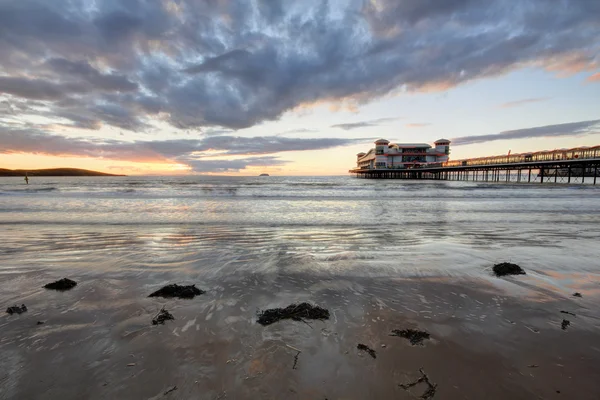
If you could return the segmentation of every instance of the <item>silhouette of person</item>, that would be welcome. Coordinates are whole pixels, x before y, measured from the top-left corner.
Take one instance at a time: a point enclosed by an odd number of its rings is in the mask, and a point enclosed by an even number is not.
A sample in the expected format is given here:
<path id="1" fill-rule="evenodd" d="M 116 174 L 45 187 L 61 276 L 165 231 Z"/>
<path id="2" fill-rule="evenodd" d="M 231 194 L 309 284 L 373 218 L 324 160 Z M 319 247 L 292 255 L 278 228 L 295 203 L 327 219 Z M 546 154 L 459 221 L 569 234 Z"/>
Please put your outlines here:
<path id="1" fill-rule="evenodd" d="M 26 175 L 24 179 L 27 185 L 28 185 L 29 181 L 29 179 L 27 175 Z"/>

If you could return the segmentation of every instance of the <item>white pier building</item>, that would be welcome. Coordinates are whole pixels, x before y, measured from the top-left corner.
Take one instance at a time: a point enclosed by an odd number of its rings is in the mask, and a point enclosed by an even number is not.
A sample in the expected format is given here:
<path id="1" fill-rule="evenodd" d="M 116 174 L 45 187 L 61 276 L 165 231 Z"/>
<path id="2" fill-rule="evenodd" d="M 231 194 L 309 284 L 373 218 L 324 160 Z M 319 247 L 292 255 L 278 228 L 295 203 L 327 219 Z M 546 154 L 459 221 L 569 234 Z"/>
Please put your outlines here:
<path id="1" fill-rule="evenodd" d="M 395 169 L 416 168 L 439 165 L 444 162 L 448 161 L 450 152 L 450 141 L 446 139 L 440 139 L 434 142 L 435 147 L 424 143 L 417 143 L 401 144 L 391 143 L 385 139 L 380 139 L 375 142 L 375 148 L 370 149 L 367 153 L 357 153 L 357 169 Z"/>

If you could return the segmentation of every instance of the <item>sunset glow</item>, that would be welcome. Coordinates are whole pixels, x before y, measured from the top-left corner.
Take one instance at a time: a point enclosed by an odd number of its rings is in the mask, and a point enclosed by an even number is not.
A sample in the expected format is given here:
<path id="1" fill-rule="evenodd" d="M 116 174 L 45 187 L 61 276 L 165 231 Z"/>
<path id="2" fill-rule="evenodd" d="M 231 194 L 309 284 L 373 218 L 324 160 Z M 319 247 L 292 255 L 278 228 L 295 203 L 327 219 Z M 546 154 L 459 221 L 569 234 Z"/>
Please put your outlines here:
<path id="1" fill-rule="evenodd" d="M 306 2 L 280 7 L 260 2 L 192 2 L 184 1 L 91 3 L 85 0 L 72 3 L 60 0 L 51 5 L 38 1 L 5 2 L 0 5 L 0 23 L 6 33 L 0 39 L 0 168 L 29 169 L 52 167 L 73 167 L 125 174 L 215 174 L 255 175 L 262 172 L 283 175 L 343 175 L 353 166 L 356 152 L 368 150 L 375 138 L 384 137 L 396 142 L 431 142 L 441 136 L 453 140 L 451 159 L 600 144 L 599 31 L 593 2 L 575 1 L 553 5 L 537 0 L 507 8 L 499 1 L 484 3 L 457 1 L 440 8 L 413 2 Z M 569 131 L 572 123 L 583 128 Z M 505 132 L 515 133 L 499 141 Z M 488 139 L 464 140 L 472 136 Z"/>

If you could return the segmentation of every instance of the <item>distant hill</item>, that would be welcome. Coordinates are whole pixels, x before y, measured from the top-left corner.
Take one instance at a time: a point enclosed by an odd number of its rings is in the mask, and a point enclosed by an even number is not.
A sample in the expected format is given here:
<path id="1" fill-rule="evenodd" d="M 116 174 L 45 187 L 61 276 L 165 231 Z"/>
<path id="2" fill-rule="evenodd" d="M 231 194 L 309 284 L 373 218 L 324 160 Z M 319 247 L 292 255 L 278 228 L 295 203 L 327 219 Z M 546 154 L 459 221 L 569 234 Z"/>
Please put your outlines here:
<path id="1" fill-rule="evenodd" d="M 23 176 L 27 173 L 28 176 L 98 176 L 126 176 L 124 175 L 117 175 L 82 169 L 72 168 L 58 168 L 48 169 L 26 170 L 16 170 L 4 169 L 0 168 L 0 177 L 15 176 Z"/>

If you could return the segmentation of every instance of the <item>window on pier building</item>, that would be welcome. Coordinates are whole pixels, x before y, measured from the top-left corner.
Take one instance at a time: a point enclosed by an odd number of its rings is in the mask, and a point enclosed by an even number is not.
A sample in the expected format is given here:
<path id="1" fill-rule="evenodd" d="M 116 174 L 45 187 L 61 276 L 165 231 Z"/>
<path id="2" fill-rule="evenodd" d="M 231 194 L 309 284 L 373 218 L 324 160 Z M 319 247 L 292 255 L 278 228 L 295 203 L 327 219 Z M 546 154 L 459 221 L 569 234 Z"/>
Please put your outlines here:
<path id="1" fill-rule="evenodd" d="M 404 153 L 425 153 L 427 150 L 427 148 L 405 148 L 401 151 Z"/>

